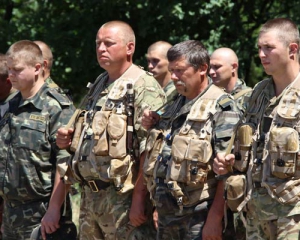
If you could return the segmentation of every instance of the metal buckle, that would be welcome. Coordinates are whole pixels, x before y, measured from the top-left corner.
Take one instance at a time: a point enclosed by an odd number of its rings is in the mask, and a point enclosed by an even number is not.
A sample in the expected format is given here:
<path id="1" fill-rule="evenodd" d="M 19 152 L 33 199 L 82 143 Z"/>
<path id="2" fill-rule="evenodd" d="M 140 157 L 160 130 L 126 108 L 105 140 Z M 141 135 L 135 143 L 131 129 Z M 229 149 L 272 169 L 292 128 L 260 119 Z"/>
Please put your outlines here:
<path id="1" fill-rule="evenodd" d="M 94 180 L 90 180 L 89 182 L 88 180 L 88 184 L 92 191 L 93 192 L 99 192 L 98 186 L 97 186 L 95 181 Z"/>

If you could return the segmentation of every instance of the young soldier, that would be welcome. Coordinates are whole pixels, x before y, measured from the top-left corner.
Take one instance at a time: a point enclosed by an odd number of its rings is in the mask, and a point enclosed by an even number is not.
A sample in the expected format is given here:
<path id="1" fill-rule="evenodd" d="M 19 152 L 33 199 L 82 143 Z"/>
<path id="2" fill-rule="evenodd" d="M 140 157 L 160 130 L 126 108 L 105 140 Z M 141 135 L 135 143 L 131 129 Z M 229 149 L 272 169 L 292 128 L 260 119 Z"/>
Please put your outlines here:
<path id="1" fill-rule="evenodd" d="M 1 146 L 0 151 L 0 176 L 2 180 L 0 184 L 0 195 L 4 198 L 3 238 L 8 240 L 21 239 L 30 239 L 31 233 L 34 228 L 41 224 L 41 233 L 45 240 L 47 234 L 51 234 L 57 231 L 63 223 L 71 222 L 70 206 L 67 202 L 66 210 L 70 215 L 62 214 L 61 209 L 66 196 L 66 187 L 61 179 L 56 163 L 65 159 L 69 154 L 64 150 L 58 150 L 55 143 L 57 129 L 68 122 L 73 113 L 73 107 L 71 102 L 52 89 L 48 88 L 44 81 L 42 74 L 43 59 L 42 52 L 36 44 L 26 39 L 13 44 L 6 53 L 8 73 L 13 86 L 19 92 L 9 103 L 9 109 L 1 120 L 0 133 Z M 69 231 L 69 235 L 60 234 L 67 239 L 76 239 L 76 232 Z"/>
<path id="2" fill-rule="evenodd" d="M 174 98 L 177 93 L 174 85 L 172 80 L 171 79 L 171 75 L 168 69 L 168 65 L 167 52 L 172 46 L 170 43 L 163 41 L 158 41 L 149 46 L 146 57 L 147 59 L 149 72 L 151 72 L 156 80 L 158 81 L 160 85 L 164 90 L 166 94 L 168 102 Z"/>
<path id="3" fill-rule="evenodd" d="M 142 174 L 138 168 L 144 164 L 144 151 L 147 132 L 141 126 L 142 113 L 145 108 L 158 109 L 165 101 L 165 95 L 159 84 L 151 75 L 132 63 L 132 59 L 135 48 L 135 36 L 131 27 L 126 23 L 119 21 L 111 21 L 101 26 L 96 36 L 96 51 L 98 63 L 106 72 L 100 75 L 90 89 L 87 102 L 77 119 L 75 133 L 72 128 L 59 130 L 57 143 L 60 148 L 69 148 L 75 152 L 72 162 L 72 171 L 76 178 L 81 181 L 82 189 L 80 220 L 80 239 L 152 239 L 149 231 L 150 227 L 145 224 L 147 219 L 147 210 L 152 215 L 152 208 L 145 210 L 145 200 L 147 192 L 143 185 Z M 142 224 L 144 228 L 138 236 L 134 229 Z M 81 121 L 84 128 L 79 127 Z"/>
<path id="4" fill-rule="evenodd" d="M 214 84 L 222 88 L 224 88 L 227 93 L 231 94 L 234 98 L 238 108 L 243 112 L 245 111 L 250 96 L 252 92 L 251 88 L 246 86 L 245 82 L 238 77 L 238 70 L 239 64 L 237 56 L 233 50 L 229 48 L 218 48 L 211 54 L 210 61 L 210 69 L 209 74 Z"/>
<path id="5" fill-rule="evenodd" d="M 265 71 L 271 77 L 260 82 L 255 86 L 243 121 L 238 125 L 236 133 L 234 154 L 229 154 L 225 158 L 223 154 L 218 154 L 214 162 L 214 171 L 219 174 L 226 174 L 228 165 L 233 165 L 236 170 L 247 173 L 247 198 L 240 204 L 239 209 L 246 205 L 247 213 L 247 239 L 299 239 L 300 218 L 299 181 L 298 157 L 299 153 L 299 125 L 300 121 L 299 110 L 300 79 L 299 70 L 299 29 L 290 19 L 282 18 L 277 18 L 268 21 L 260 29 L 257 43 L 259 56 Z"/>
<path id="6" fill-rule="evenodd" d="M 225 151 L 233 129 L 239 118 L 239 114 L 232 98 L 220 88 L 209 83 L 208 77 L 209 63 L 209 54 L 200 41 L 190 40 L 177 44 L 170 48 L 167 54 L 169 62 L 169 70 L 176 89 L 180 95 L 174 103 L 170 105 L 160 118 L 155 111 L 145 110 L 143 117 L 143 127 L 148 128 L 155 124 L 155 128 L 150 131 L 146 147 L 147 153 L 144 165 L 144 172 L 148 188 L 154 201 L 158 215 L 158 230 L 157 239 L 222 239 L 222 223 L 224 207 L 223 192 L 223 181 L 217 181 L 212 170 L 212 164 L 215 154 Z"/>

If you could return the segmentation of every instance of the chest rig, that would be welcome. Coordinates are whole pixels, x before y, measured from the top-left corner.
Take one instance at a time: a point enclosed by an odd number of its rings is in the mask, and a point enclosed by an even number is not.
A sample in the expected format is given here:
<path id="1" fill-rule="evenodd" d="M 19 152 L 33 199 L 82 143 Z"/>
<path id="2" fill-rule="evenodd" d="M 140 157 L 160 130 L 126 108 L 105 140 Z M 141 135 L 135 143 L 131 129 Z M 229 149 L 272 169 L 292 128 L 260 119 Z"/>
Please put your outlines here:
<path id="1" fill-rule="evenodd" d="M 169 158 L 166 163 L 162 157 L 162 152 L 167 141 L 169 141 L 170 135 L 162 130 L 153 129 L 150 133 L 147 142 L 147 153 L 145 163 L 147 162 L 148 167 L 144 167 L 144 172 L 146 176 L 148 189 L 153 190 L 156 184 L 162 181 L 167 185 L 170 192 L 176 200 L 180 210 L 185 206 L 191 206 L 201 201 L 209 198 L 215 192 L 216 180 L 209 173 L 211 169 L 211 164 L 210 160 L 212 156 L 213 151 L 211 143 L 212 139 L 212 117 L 217 111 L 216 107 L 218 99 L 224 95 L 224 91 L 212 84 L 209 89 L 193 104 L 189 113 L 183 125 L 172 138 L 172 144 Z M 160 168 L 164 163 L 167 167 L 167 172 L 164 177 L 160 172 Z"/>
<path id="2" fill-rule="evenodd" d="M 242 137 L 243 134 L 238 138 L 242 147 L 234 150 L 240 152 L 239 157 L 240 161 L 235 161 L 235 168 L 243 172 L 247 170 L 247 195 L 243 203 L 239 207 L 240 211 L 250 199 L 253 188 L 262 187 L 266 188 L 270 196 L 282 204 L 289 204 L 298 202 L 300 199 L 300 169 L 299 146 L 300 118 L 299 114 L 300 110 L 300 73 L 294 81 L 285 91 L 282 95 L 277 106 L 276 105 L 268 116 L 271 121 L 267 123 L 263 115 L 265 109 L 258 110 L 259 106 L 265 107 L 270 103 L 262 96 L 258 97 L 256 103 L 249 106 L 250 114 L 246 113 L 246 122 L 238 127 L 238 132 L 247 132 L 251 137 Z M 271 84 L 263 84 L 267 87 Z M 242 129 L 248 129 L 248 131 L 240 130 Z M 238 151 L 241 149 L 245 151 Z"/>
<path id="3" fill-rule="evenodd" d="M 134 91 L 133 87 L 135 83 L 145 72 L 135 65 L 132 65 L 121 77 L 114 82 L 112 87 L 106 96 L 104 96 L 100 99 L 94 97 L 91 109 L 82 111 L 77 121 L 79 124 L 80 135 L 72 162 L 72 169 L 78 180 L 88 184 L 94 192 L 100 191 L 97 187 L 96 181 L 100 180 L 108 183 L 112 182 L 119 193 L 123 193 L 133 189 L 136 176 L 136 167 L 134 159 L 135 155 L 133 150 L 134 114 Z M 99 107 L 99 102 L 103 103 Z"/>

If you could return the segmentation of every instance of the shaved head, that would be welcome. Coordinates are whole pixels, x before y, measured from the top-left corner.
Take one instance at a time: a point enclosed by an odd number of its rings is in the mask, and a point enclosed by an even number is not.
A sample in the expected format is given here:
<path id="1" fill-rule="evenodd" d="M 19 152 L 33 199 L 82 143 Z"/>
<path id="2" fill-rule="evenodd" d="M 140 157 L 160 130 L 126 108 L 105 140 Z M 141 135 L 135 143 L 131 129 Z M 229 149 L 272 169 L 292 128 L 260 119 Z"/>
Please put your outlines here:
<path id="1" fill-rule="evenodd" d="M 164 41 L 159 41 L 154 43 L 148 47 L 148 53 L 152 51 L 156 51 L 160 52 L 161 56 L 165 56 L 166 59 L 167 57 L 166 58 L 167 54 L 167 51 L 173 46 L 169 43 Z"/>
<path id="2" fill-rule="evenodd" d="M 211 55 L 211 59 L 213 58 L 220 57 L 225 61 L 226 61 L 231 64 L 235 62 L 236 63 L 238 63 L 238 58 L 236 54 L 232 49 L 223 47 L 225 48 L 220 48 L 215 50 Z"/>
<path id="3" fill-rule="evenodd" d="M 225 89 L 227 91 L 226 92 L 230 93 L 233 89 L 237 81 L 238 77 L 238 58 L 236 54 L 232 49 L 224 47 L 216 49 L 211 55 L 210 60 L 210 69 L 209 73 L 211 78 L 215 85 Z"/>
<path id="4" fill-rule="evenodd" d="M 120 37 L 122 38 L 125 44 L 130 43 L 128 42 L 133 42 L 135 45 L 135 35 L 133 30 L 130 25 L 124 22 L 120 21 L 111 21 L 102 25 L 100 29 L 103 28 L 116 28 L 120 31 L 118 32 L 122 35 Z"/>

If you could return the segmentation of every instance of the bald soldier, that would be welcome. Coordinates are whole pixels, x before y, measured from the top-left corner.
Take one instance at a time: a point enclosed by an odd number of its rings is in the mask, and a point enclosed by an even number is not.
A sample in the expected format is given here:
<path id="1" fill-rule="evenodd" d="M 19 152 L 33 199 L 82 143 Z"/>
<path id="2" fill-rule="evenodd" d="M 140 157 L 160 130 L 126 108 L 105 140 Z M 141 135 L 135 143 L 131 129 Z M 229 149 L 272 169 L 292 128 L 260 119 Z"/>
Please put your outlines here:
<path id="1" fill-rule="evenodd" d="M 171 100 L 177 93 L 176 89 L 172 80 L 171 79 L 171 74 L 168 69 L 169 61 L 168 63 L 167 54 L 168 50 L 173 46 L 169 43 L 164 41 L 158 41 L 149 46 L 146 56 L 148 64 L 148 71 L 152 73 L 154 77 L 159 83 L 162 88 L 163 88 L 165 93 L 167 97 L 167 101 Z"/>
<path id="2" fill-rule="evenodd" d="M 238 71 L 239 63 L 238 58 L 236 54 L 232 49 L 223 47 L 224 48 L 219 48 L 214 51 L 211 55 L 210 59 L 210 63 L 211 67 L 209 73 L 212 80 L 214 84 L 220 87 L 225 89 L 226 92 L 231 94 L 234 98 L 238 108 L 243 112 L 244 112 L 247 106 L 248 101 L 252 91 L 251 87 L 247 87 L 244 81 L 238 77 Z"/>

